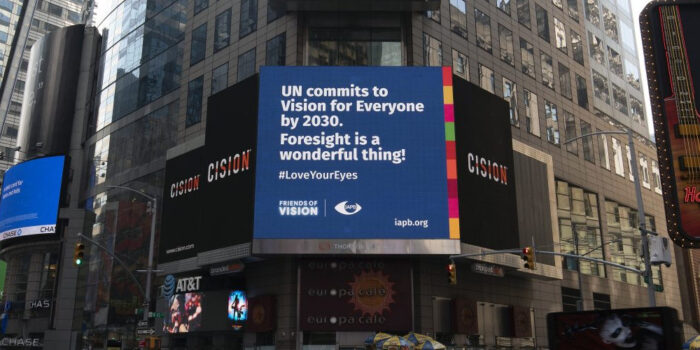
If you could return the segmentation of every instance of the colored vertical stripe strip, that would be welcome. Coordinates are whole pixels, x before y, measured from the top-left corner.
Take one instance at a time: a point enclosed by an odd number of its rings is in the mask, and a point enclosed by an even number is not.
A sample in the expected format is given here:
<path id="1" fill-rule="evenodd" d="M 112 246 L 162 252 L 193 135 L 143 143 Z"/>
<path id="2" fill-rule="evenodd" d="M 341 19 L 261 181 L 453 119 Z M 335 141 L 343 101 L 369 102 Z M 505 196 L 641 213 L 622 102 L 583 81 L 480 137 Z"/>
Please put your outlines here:
<path id="1" fill-rule="evenodd" d="M 451 67 L 442 67 L 444 112 L 445 124 L 446 156 L 446 161 L 448 194 L 449 236 L 450 239 L 460 239 L 458 191 L 457 182 L 457 170 L 455 137 L 453 88 L 452 73 Z"/>

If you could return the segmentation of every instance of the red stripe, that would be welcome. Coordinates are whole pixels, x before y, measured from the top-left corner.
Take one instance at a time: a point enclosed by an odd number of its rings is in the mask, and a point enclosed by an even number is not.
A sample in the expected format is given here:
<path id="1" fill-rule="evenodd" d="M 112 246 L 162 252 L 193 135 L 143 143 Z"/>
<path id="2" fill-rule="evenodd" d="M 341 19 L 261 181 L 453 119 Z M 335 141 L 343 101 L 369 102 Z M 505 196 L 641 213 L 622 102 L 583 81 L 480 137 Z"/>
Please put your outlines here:
<path id="1" fill-rule="evenodd" d="M 443 86 L 451 86 L 453 85 L 452 80 L 452 71 L 451 67 L 442 67 Z"/>

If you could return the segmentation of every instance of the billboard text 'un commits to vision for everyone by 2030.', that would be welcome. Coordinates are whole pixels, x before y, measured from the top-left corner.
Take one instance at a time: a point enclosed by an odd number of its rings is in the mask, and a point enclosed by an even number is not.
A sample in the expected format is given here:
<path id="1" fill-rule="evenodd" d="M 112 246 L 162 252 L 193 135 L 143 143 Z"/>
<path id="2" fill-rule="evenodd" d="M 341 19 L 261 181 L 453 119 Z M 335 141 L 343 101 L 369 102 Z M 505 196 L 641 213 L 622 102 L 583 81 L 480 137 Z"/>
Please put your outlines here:
<path id="1" fill-rule="evenodd" d="M 2 198 L 0 202 L 0 241 L 7 239 L 33 235 L 50 234 L 55 234 L 65 159 L 64 155 L 34 159 L 11 167 L 4 175 L 2 190 Z"/>
<path id="2" fill-rule="evenodd" d="M 454 152 L 454 139 L 446 140 L 446 104 L 451 105 L 451 86 L 445 99 L 443 71 L 451 78 L 451 70 L 438 68 L 282 67 L 265 67 L 261 70 L 255 203 L 254 239 L 306 239 L 310 238 L 369 239 L 373 238 L 432 239 L 459 238 L 456 208 L 456 180 L 454 180 L 454 208 L 449 208 L 448 190 L 448 172 L 448 140 Z M 450 217 L 453 231 L 450 236 Z"/>

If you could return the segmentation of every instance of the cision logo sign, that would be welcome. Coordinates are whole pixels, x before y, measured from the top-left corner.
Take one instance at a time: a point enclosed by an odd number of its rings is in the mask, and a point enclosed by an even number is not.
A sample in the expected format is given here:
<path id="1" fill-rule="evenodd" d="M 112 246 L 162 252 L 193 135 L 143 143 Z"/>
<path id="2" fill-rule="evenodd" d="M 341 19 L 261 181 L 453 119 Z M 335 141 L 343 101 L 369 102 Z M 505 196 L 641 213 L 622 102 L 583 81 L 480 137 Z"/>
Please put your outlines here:
<path id="1" fill-rule="evenodd" d="M 21 163 L 10 168 L 6 173 L 4 177 L 0 205 L 0 241 L 13 238 L 35 235 L 55 233 L 65 160 L 65 156 L 55 156 L 35 159 Z"/>
<path id="2" fill-rule="evenodd" d="M 451 209 L 448 197 L 448 171 L 454 168 L 454 135 L 452 104 L 451 70 L 436 67 L 262 67 L 260 75 L 255 201 L 254 239 L 459 239 L 456 207 Z M 452 187 L 456 198 L 456 179 Z"/>

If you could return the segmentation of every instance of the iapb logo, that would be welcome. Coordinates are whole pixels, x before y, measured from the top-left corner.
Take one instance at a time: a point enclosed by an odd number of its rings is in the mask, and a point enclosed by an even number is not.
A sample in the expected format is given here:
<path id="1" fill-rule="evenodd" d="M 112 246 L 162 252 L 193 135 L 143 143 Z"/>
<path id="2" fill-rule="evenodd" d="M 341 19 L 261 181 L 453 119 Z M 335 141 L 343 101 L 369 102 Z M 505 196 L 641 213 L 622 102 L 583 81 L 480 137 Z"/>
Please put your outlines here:
<path id="1" fill-rule="evenodd" d="M 337 212 L 344 215 L 353 215 L 358 213 L 362 208 L 358 203 L 350 204 L 348 204 L 348 201 L 344 201 L 339 203 L 334 207 Z"/>

